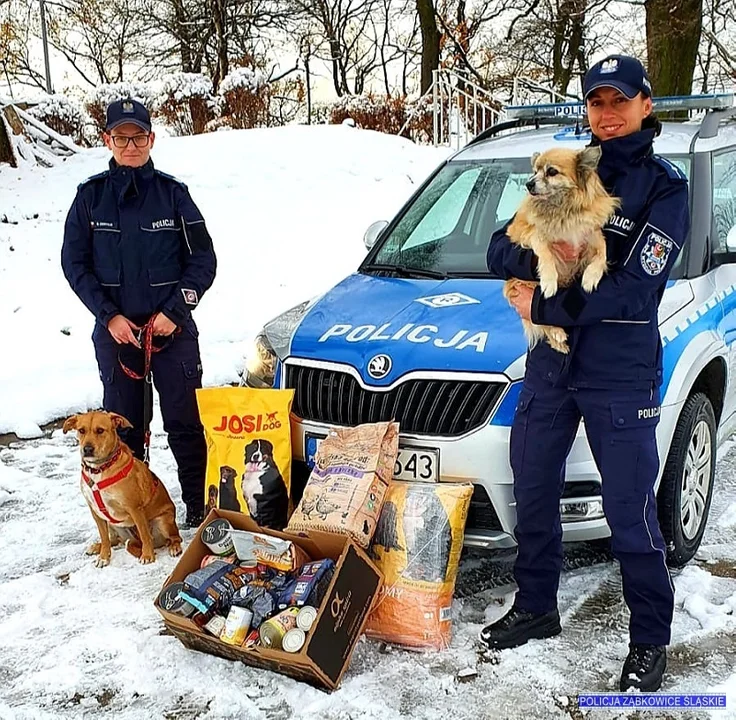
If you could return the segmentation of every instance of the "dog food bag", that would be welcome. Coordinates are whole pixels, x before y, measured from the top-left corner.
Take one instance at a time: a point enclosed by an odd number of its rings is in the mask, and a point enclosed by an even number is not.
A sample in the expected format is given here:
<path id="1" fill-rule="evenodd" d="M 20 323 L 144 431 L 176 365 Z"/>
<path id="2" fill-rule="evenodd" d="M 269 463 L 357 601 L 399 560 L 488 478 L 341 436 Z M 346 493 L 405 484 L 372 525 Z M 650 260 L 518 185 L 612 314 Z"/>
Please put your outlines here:
<path id="1" fill-rule="evenodd" d="M 203 614 L 218 611 L 230 606 L 234 593 L 253 578 L 253 573 L 249 568 L 245 568 L 219 561 L 215 561 L 195 571 L 186 576 L 184 580 L 184 588 L 179 595 Z"/>
<path id="2" fill-rule="evenodd" d="M 258 628 L 262 622 L 273 614 L 277 608 L 277 601 L 272 592 L 266 587 L 253 584 L 249 584 L 237 590 L 233 597 L 232 604 L 236 607 L 243 607 L 248 609 L 252 612 L 251 625 L 252 628 Z"/>
<path id="3" fill-rule="evenodd" d="M 293 542 L 259 533 L 237 530 L 232 530 L 231 533 L 238 559 L 244 564 L 256 565 L 261 564 L 285 572 L 290 572 L 296 570 L 310 560 L 306 552 Z"/>
<path id="4" fill-rule="evenodd" d="M 392 481 L 387 494 L 369 553 L 384 576 L 384 583 L 368 620 L 365 633 L 369 637 L 409 647 L 440 650 L 448 647 L 451 639 L 451 608 L 467 516 L 473 491 L 472 483 L 438 483 L 434 484 Z"/>
<path id="5" fill-rule="evenodd" d="M 289 520 L 292 452 L 289 419 L 294 390 L 258 389 L 235 387 L 197 388 L 197 400 L 207 445 L 207 466 L 205 488 L 205 501 L 207 509 L 217 508 L 249 514 L 261 527 L 283 530 Z"/>
<path id="6" fill-rule="evenodd" d="M 317 448 L 314 466 L 300 502 L 290 520 L 286 530 L 295 532 L 314 530 L 348 535 L 362 547 L 367 548 L 375 530 L 388 485 L 392 477 L 398 450 L 399 424 L 394 422 L 379 422 L 332 430 Z"/>
<path id="7" fill-rule="evenodd" d="M 284 609 L 290 606 L 297 606 L 301 607 L 307 605 L 318 606 L 320 605 L 330 583 L 335 569 L 335 562 L 329 558 L 308 563 L 301 568 L 297 576 L 283 588 L 278 600 L 278 608 Z"/>

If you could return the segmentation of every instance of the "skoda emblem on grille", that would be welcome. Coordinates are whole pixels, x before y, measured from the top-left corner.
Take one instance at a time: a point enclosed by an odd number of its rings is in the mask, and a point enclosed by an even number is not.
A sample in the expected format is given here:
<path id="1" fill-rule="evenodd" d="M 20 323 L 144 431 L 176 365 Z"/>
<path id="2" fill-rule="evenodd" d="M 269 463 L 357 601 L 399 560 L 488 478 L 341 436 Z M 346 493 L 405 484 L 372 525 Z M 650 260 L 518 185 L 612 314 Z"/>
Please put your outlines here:
<path id="1" fill-rule="evenodd" d="M 392 367 L 392 359 L 387 355 L 381 354 L 373 357 L 369 362 L 367 368 L 368 374 L 375 379 L 382 379 L 388 375 Z"/>

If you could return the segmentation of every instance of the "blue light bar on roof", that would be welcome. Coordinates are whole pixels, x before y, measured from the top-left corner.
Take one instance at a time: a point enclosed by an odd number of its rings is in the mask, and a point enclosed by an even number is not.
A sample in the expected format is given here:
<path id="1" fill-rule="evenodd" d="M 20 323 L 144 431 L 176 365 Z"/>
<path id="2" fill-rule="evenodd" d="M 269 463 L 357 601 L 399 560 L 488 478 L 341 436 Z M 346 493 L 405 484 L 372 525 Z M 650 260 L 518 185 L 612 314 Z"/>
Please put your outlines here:
<path id="1" fill-rule="evenodd" d="M 734 93 L 725 93 L 723 94 L 679 96 L 670 96 L 653 98 L 653 107 L 655 111 L 708 110 L 728 109 L 734 106 Z M 551 103 L 527 105 L 509 106 L 505 107 L 505 113 L 508 119 L 521 118 L 525 119 L 542 118 L 583 118 L 586 113 L 585 103 L 577 102 L 570 102 L 566 103 Z"/>

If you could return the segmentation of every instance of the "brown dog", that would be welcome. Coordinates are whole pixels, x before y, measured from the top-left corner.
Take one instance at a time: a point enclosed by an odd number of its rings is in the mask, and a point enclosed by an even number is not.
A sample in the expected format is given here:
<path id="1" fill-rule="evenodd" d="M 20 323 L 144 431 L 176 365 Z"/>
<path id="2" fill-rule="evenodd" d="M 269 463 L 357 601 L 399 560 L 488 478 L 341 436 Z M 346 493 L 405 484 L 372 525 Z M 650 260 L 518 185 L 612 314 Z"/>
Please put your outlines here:
<path id="1" fill-rule="evenodd" d="M 620 204 L 619 200 L 610 196 L 602 185 L 596 169 L 601 155 L 601 147 L 593 146 L 579 151 L 563 148 L 556 148 L 531 156 L 534 174 L 527 184 L 528 191 L 506 233 L 513 244 L 533 250 L 538 260 L 539 285 L 544 298 L 552 297 L 562 287 L 569 285 L 582 272 L 581 284 L 584 291 L 590 292 L 594 290 L 607 269 L 606 246 L 602 228 Z M 569 352 L 566 333 L 562 328 L 535 325 L 523 319 L 525 333 L 531 347 L 544 336 L 554 349 L 562 353 Z M 566 264 L 552 251 L 552 243 L 563 240 L 579 250 L 578 261 Z M 505 283 L 504 294 L 509 299 L 518 284 L 537 285 L 529 282 L 513 279 Z"/>
<path id="2" fill-rule="evenodd" d="M 126 549 L 143 563 L 155 562 L 154 547 L 168 546 L 170 555 L 175 556 L 181 554 L 181 539 L 175 519 L 175 507 L 164 485 L 144 463 L 133 457 L 130 448 L 118 438 L 117 428 L 131 428 L 131 423 L 121 415 L 104 412 L 91 412 L 68 417 L 63 426 L 63 433 L 76 430 L 82 461 L 82 491 L 99 530 L 100 542 L 89 547 L 88 554 L 98 554 L 97 567 L 109 565 L 112 546 L 126 539 Z"/>

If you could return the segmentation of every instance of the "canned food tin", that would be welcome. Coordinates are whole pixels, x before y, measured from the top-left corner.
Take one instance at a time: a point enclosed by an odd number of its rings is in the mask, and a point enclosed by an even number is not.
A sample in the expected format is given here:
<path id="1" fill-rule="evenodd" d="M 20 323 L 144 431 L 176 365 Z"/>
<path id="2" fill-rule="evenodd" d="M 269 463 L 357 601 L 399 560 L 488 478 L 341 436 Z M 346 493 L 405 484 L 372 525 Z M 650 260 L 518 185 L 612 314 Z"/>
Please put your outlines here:
<path id="1" fill-rule="evenodd" d="M 213 554 L 220 556 L 228 555 L 234 553 L 234 547 L 231 534 L 232 527 L 226 519 L 222 518 L 217 518 L 202 528 L 201 535 L 202 542 L 210 549 Z"/>
<path id="2" fill-rule="evenodd" d="M 311 606 L 303 606 L 300 610 L 296 618 L 296 623 L 297 627 L 307 633 L 311 628 L 317 617 L 317 610 Z"/>
<path id="3" fill-rule="evenodd" d="M 176 613 L 185 617 L 190 617 L 196 612 L 196 608 L 180 596 L 179 592 L 185 588 L 182 582 L 175 582 L 162 590 L 158 597 L 158 605 L 167 612 Z"/>
<path id="4" fill-rule="evenodd" d="M 306 639 L 306 635 L 303 629 L 298 628 L 294 628 L 285 633 L 282 642 L 282 649 L 287 652 L 294 653 L 299 651 L 304 646 Z"/>
<path id="5" fill-rule="evenodd" d="M 253 616 L 252 611 L 244 607 L 232 606 L 226 619 L 225 627 L 220 636 L 221 641 L 238 646 L 243 644 L 249 632 Z"/>
<path id="6" fill-rule="evenodd" d="M 204 626 L 205 629 L 213 635 L 219 638 L 225 628 L 226 622 L 226 618 L 220 615 L 214 615 Z"/>
<path id="7" fill-rule="evenodd" d="M 283 637 L 290 630 L 296 628 L 296 617 L 299 612 L 299 608 L 291 607 L 278 614 L 262 623 L 259 629 L 259 633 L 262 644 L 266 647 L 273 649 L 281 649 Z"/>

